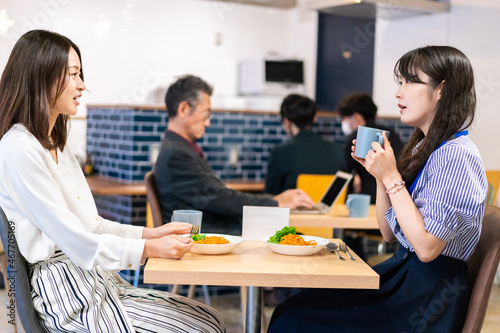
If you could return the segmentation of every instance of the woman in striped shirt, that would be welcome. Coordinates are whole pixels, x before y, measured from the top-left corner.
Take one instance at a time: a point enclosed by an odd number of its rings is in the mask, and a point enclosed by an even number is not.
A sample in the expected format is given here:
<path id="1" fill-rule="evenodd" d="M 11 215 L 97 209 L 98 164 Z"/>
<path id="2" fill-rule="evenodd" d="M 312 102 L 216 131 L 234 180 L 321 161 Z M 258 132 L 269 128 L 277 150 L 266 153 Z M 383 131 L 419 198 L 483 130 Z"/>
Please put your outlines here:
<path id="1" fill-rule="evenodd" d="M 395 66 L 394 73 L 400 84 L 396 94 L 402 122 L 417 129 L 397 163 L 389 141 L 384 132 L 384 144 L 372 143 L 372 149 L 364 160 L 355 157 L 377 180 L 376 210 L 378 223 L 384 239 L 389 242 L 399 241 L 399 249 L 394 256 L 373 268 L 380 276 L 380 289 L 372 291 L 332 290 L 310 290 L 289 299 L 275 309 L 269 332 L 460 332 L 466 314 L 469 296 L 467 276 L 467 263 L 479 239 L 487 190 L 487 183 L 483 163 L 476 147 L 468 136 L 467 130 L 474 118 L 476 99 L 472 67 L 466 56 L 456 48 L 444 46 L 428 46 L 410 51 L 401 57 Z"/>
<path id="2" fill-rule="evenodd" d="M 33 302 L 43 327 L 52 332 L 224 332 L 224 323 L 219 313 L 212 308 L 184 297 L 154 290 L 133 288 L 114 272 L 124 269 L 136 269 L 148 257 L 179 259 L 193 247 L 193 241 L 179 235 L 190 231 L 191 225 L 184 223 L 170 223 L 157 228 L 148 228 L 126 225 L 106 220 L 99 216 L 92 195 L 75 156 L 66 145 L 69 117 L 76 114 L 82 92 L 86 89 L 83 79 L 80 51 L 76 45 L 66 37 L 45 30 L 33 30 L 23 35 L 14 47 L 0 82 L 0 204 L 8 217 L 15 225 L 15 233 L 20 251 L 29 264 Z"/>

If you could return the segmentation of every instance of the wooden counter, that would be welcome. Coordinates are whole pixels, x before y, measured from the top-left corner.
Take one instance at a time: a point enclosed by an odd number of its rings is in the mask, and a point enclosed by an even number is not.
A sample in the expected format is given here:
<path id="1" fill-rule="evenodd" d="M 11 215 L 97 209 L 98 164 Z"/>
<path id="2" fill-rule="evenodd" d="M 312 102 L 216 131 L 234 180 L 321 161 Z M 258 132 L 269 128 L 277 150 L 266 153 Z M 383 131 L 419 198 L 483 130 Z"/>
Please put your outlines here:
<path id="1" fill-rule="evenodd" d="M 86 178 L 93 195 L 97 196 L 104 195 L 146 195 L 146 188 L 144 183 L 142 182 L 135 184 L 128 184 L 113 180 L 106 179 L 95 175 Z M 263 181 L 252 181 L 230 180 L 225 183 L 228 188 L 244 192 L 261 193 L 264 191 L 265 185 Z"/>
<path id="2" fill-rule="evenodd" d="M 94 196 L 107 195 L 146 195 L 146 188 L 144 183 L 134 184 L 127 184 L 123 183 L 113 180 L 106 179 L 99 176 L 90 176 L 86 178 L 92 193 Z"/>

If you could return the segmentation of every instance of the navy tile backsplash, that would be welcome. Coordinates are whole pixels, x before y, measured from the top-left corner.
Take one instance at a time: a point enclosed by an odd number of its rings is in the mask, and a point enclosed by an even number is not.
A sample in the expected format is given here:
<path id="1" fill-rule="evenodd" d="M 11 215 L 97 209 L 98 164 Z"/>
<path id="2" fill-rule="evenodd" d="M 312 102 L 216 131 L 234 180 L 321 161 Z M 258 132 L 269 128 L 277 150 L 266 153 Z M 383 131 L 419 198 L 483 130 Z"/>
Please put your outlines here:
<path id="1" fill-rule="evenodd" d="M 144 174 L 152 168 L 149 161 L 150 145 L 161 143 L 168 121 L 167 112 L 162 108 L 135 108 L 93 107 L 89 106 L 87 121 L 87 150 L 92 155 L 95 173 L 103 177 L 127 183 L 143 182 Z M 199 143 L 203 149 L 205 155 L 218 177 L 224 179 L 263 180 L 265 179 L 270 150 L 277 144 L 283 143 L 289 139 L 284 131 L 278 114 L 214 111 L 210 126 Z M 98 199 L 99 210 L 107 217 L 126 223 L 140 224 L 144 223 L 145 209 L 145 198 L 139 196 L 118 199 L 102 197 Z M 345 138 L 341 130 L 340 117 L 320 116 L 314 130 L 328 140 L 344 143 Z M 383 118 L 378 122 L 398 131 L 403 141 L 407 142 L 413 131 L 398 120 Z M 236 166 L 229 165 L 229 149 L 234 146 L 239 152 L 239 159 Z"/>

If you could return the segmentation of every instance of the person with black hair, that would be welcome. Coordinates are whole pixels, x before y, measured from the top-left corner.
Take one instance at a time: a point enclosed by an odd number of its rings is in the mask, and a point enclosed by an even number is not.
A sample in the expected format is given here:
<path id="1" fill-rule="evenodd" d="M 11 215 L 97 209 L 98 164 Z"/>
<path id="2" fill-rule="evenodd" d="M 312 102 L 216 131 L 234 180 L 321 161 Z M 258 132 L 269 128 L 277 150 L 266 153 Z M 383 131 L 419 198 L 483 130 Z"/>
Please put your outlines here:
<path id="1" fill-rule="evenodd" d="M 20 252 L 27 262 L 33 305 L 41 325 L 47 332 L 204 332 L 225 333 L 225 324 L 220 314 L 211 307 L 188 298 L 156 290 L 133 287 L 115 272 L 122 270 L 137 269 L 148 258 L 180 259 L 193 247 L 193 241 L 181 235 L 190 232 L 192 225 L 187 223 L 171 223 L 155 228 L 127 225 L 105 219 L 99 215 L 95 202 L 79 163 L 67 143 L 70 117 L 76 115 L 80 97 L 86 91 L 79 47 L 65 36 L 45 30 L 33 30 L 24 34 L 14 46 L 0 81 L 0 204 L 13 227 Z"/>
<path id="2" fill-rule="evenodd" d="M 380 277 L 380 288 L 375 290 L 356 290 L 310 289 L 287 299 L 274 310 L 268 333 L 332 332 L 461 332 L 468 308 L 470 292 L 467 263 L 479 241 L 486 203 L 487 179 L 479 151 L 468 135 L 468 129 L 475 117 L 476 99 L 473 70 L 469 60 L 461 51 L 449 46 L 428 46 L 408 51 L 395 63 L 394 74 L 399 84 L 395 95 L 402 122 L 417 129 L 397 161 L 389 139 L 384 131 L 382 146 L 377 142 L 372 143 L 372 149 L 364 159 L 352 156 L 377 179 L 376 215 L 379 227 L 385 240 L 399 243 L 399 249 L 391 258 L 373 268 Z M 356 140 L 350 150 L 354 152 Z"/>
<path id="3" fill-rule="evenodd" d="M 314 133 L 312 129 L 316 119 L 316 103 L 308 97 L 296 94 L 286 96 L 281 105 L 280 112 L 283 127 L 286 133 L 291 136 L 292 140 L 273 148 L 270 155 L 265 188 L 266 193 L 276 194 L 288 189 L 296 188 L 297 175 L 302 174 L 334 174 L 339 170 L 345 170 L 346 166 L 341 144 L 324 140 L 320 135 Z"/>
<path id="4" fill-rule="evenodd" d="M 376 197 L 376 179 L 364 168 L 351 157 L 351 152 L 352 140 L 356 139 L 358 126 L 363 126 L 381 129 L 390 132 L 389 137 L 397 158 L 404 147 L 399 135 L 395 131 L 376 123 L 377 107 L 369 94 L 358 92 L 345 95 L 338 103 L 336 109 L 342 118 L 342 129 L 346 137 L 344 149 L 344 154 L 347 166 L 347 170 L 355 174 L 352 184 L 350 187 L 350 192 L 355 193 L 369 194 L 371 197 L 371 203 L 374 204 Z"/>
<path id="5" fill-rule="evenodd" d="M 300 206 L 311 207 L 315 204 L 304 191 L 295 189 L 286 191 L 276 195 L 244 193 L 227 188 L 221 180 L 215 175 L 211 166 L 204 157 L 202 149 L 195 141 L 201 139 L 210 123 L 211 113 L 210 95 L 212 94 L 212 87 L 200 78 L 192 75 L 186 75 L 179 78 L 169 86 L 165 98 L 169 120 L 160 152 L 154 167 L 154 171 L 162 213 L 162 217 L 165 223 L 169 222 L 174 210 L 179 209 L 196 209 L 203 212 L 202 228 L 204 232 L 211 232 L 238 235 L 242 233 L 242 213 L 244 205 L 259 206 L 275 206 L 293 208 Z"/>

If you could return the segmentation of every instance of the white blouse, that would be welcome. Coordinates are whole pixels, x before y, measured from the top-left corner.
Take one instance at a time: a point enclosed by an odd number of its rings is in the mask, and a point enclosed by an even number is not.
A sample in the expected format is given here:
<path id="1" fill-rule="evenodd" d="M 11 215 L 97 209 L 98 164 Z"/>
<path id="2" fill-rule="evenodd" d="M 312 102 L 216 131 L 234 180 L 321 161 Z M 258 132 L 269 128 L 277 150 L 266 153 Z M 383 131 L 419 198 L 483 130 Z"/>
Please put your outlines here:
<path id="1" fill-rule="evenodd" d="M 15 233 L 20 251 L 29 263 L 33 263 L 49 259 L 59 248 L 77 265 L 85 269 L 90 269 L 99 264 L 104 270 L 115 271 L 123 269 L 135 269 L 139 267 L 146 240 L 142 239 L 143 227 L 125 225 L 99 217 L 93 197 L 78 162 L 68 146 L 62 152 L 58 150 L 58 164 L 53 160 L 50 154 L 23 125 L 17 124 L 12 127 L 0 141 L 0 204 L 9 220 L 14 222 Z"/>

